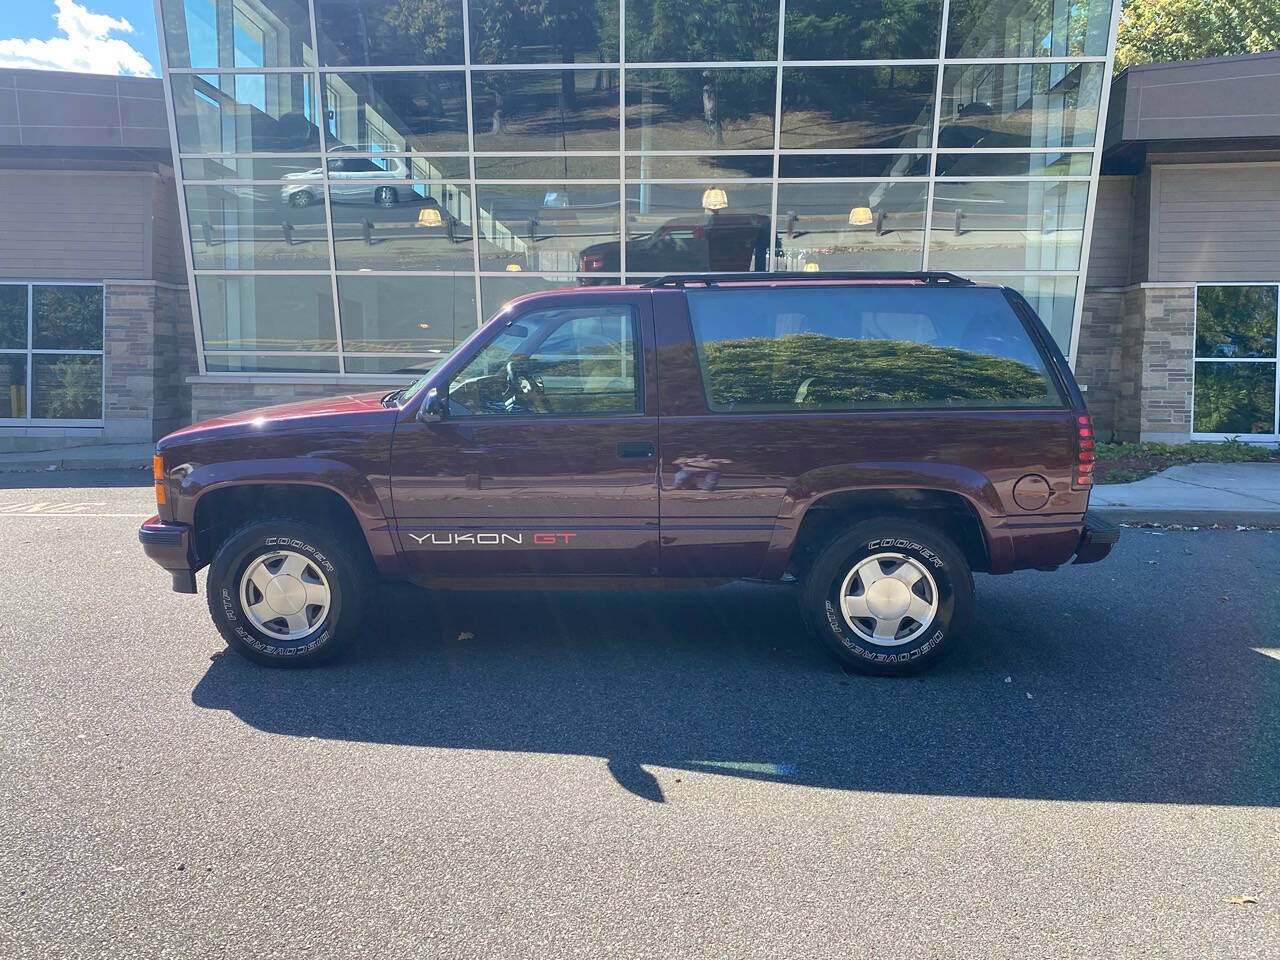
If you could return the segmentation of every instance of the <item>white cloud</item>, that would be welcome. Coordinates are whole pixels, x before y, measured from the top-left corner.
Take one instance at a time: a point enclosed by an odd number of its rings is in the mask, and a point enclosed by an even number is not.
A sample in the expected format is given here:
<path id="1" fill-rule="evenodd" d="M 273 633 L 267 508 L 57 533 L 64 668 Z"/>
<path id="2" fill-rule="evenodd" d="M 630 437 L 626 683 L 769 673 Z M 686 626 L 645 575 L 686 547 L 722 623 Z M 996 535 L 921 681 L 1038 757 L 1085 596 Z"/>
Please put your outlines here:
<path id="1" fill-rule="evenodd" d="M 47 40 L 13 38 L 0 40 L 0 67 L 58 70 L 117 75 L 155 76 L 155 70 L 147 58 L 126 40 L 109 35 L 113 33 L 130 34 L 135 30 L 128 20 L 91 12 L 73 0 L 55 0 L 57 11 L 54 16 L 59 32 L 64 35 Z"/>

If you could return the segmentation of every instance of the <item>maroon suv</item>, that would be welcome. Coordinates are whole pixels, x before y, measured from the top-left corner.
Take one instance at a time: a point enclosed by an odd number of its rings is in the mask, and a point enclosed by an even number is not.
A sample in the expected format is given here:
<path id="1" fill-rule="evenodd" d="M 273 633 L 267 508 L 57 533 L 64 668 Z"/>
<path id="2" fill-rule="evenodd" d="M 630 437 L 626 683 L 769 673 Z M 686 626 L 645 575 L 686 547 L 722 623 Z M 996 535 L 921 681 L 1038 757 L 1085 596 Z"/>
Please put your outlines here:
<path id="1" fill-rule="evenodd" d="M 838 658 L 862 670 L 899 673 L 936 661 L 965 629 L 974 601 L 972 570 L 996 574 L 1100 560 L 1116 541 L 1117 529 L 1086 514 L 1094 457 L 1090 418 L 1064 358 L 1026 301 L 1014 291 L 939 273 L 670 276 L 640 286 L 580 288 L 536 294 L 512 302 L 418 382 L 398 391 L 296 403 L 207 421 L 170 434 L 158 443 L 155 470 L 159 514 L 139 531 L 146 553 L 171 572 L 175 591 L 195 593 L 195 572 L 208 564 L 207 603 L 229 645 L 261 664 L 315 663 L 359 639 L 362 607 L 376 577 L 434 585 L 639 586 L 746 579 L 795 582 L 807 626 Z"/>

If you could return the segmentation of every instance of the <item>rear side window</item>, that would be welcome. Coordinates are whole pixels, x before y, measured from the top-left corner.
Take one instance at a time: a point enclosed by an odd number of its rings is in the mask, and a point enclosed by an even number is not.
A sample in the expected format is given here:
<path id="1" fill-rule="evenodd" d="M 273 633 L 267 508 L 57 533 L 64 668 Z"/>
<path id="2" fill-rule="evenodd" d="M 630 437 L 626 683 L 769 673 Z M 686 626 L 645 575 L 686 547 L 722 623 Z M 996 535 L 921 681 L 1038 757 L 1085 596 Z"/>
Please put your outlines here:
<path id="1" fill-rule="evenodd" d="M 884 286 L 690 290 L 687 295 L 700 368 L 710 409 L 717 412 L 887 409 L 943 407 L 1014 407 L 1056 405 L 1064 403 L 1039 350 L 999 289 Z"/>

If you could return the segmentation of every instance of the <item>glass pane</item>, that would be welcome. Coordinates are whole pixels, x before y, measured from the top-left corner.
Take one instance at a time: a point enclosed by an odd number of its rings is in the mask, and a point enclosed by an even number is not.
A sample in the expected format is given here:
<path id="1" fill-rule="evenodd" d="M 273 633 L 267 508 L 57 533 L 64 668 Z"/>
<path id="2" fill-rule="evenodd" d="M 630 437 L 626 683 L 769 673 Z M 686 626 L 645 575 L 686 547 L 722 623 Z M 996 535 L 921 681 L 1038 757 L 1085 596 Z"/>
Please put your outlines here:
<path id="1" fill-rule="evenodd" d="M 777 268 L 788 270 L 848 270 L 919 270 L 922 266 L 927 185 L 919 181 L 884 181 L 877 183 L 780 184 L 778 192 L 778 231 L 783 253 Z"/>
<path id="2" fill-rule="evenodd" d="M 192 257 L 196 269 L 330 269 L 328 242 L 322 189 L 319 182 L 320 170 L 312 171 L 313 183 L 303 179 L 287 184 L 237 187 L 193 186 L 186 188 Z"/>
<path id="3" fill-rule="evenodd" d="M 82 350 L 100 350 L 103 346 L 103 288 L 98 286 L 35 285 L 33 289 L 32 318 L 32 346 L 37 349 Z"/>
<path id="4" fill-rule="evenodd" d="M 315 59 L 311 44 L 310 18 L 304 0 L 161 0 L 166 46 L 170 67 L 294 67 L 314 65 Z"/>
<path id="5" fill-rule="evenodd" d="M 1248 434 L 1272 434 L 1275 428 L 1276 363 L 1227 363 L 1197 362 L 1195 366 L 1193 431 L 1205 433 Z"/>
<path id="6" fill-rule="evenodd" d="M 1277 287 L 1273 285 L 1261 286 L 1200 286 L 1197 291 L 1195 356 L 1231 358 L 1258 357 L 1275 357 L 1277 345 Z"/>
<path id="7" fill-rule="evenodd" d="M 27 333 L 28 287 L 24 284 L 0 284 L 0 349 L 27 349 Z"/>
<path id="8" fill-rule="evenodd" d="M 1050 331 L 1064 355 L 1069 354 L 1074 315 L 1077 280 L 1076 276 L 997 276 L 986 278 L 977 273 L 965 274 L 972 279 L 1010 287 L 1016 290 L 1024 296 Z"/>
<path id="9" fill-rule="evenodd" d="M 734 3 L 690 3 L 677 0 L 626 0 L 626 58 L 628 62 L 717 61 L 774 61 L 777 56 L 778 30 L 778 4 L 764 0 Z"/>
<path id="10" fill-rule="evenodd" d="M 347 354 L 343 357 L 347 374 L 391 375 L 403 375 L 406 379 L 420 377 L 434 367 L 444 358 L 445 351 L 424 357 L 406 356 L 384 357 L 363 357 Z"/>
<path id="11" fill-rule="evenodd" d="M 206 368 L 209 372 L 288 373 L 339 373 L 338 355 L 263 356 L 251 354 L 213 354 L 206 354 Z"/>
<path id="12" fill-rule="evenodd" d="M 779 173 L 782 178 L 924 177 L 928 175 L 928 156 L 923 154 L 784 154 L 780 156 Z"/>
<path id="13" fill-rule="evenodd" d="M 579 269 L 617 273 L 619 250 L 619 191 L 616 185 L 593 185 L 570 183 L 554 185 L 483 185 L 478 187 L 480 214 L 480 266 L 482 270 L 504 270 L 513 265 L 529 272 L 571 272 Z"/>
<path id="14" fill-rule="evenodd" d="M 336 351 L 336 340 L 331 283 L 329 276 L 224 276 L 198 275 L 195 281 L 206 350 L 265 350 Z"/>
<path id="15" fill-rule="evenodd" d="M 932 227 L 930 239 L 930 268 L 952 270 L 1078 270 L 1089 183 L 1023 182 L 938 183 L 935 188 Z"/>
<path id="16" fill-rule="evenodd" d="M 781 142 L 782 148 L 881 148 L 930 146 L 936 77 L 935 67 L 814 67 L 785 69 L 783 73 L 783 106 Z"/>
<path id="17" fill-rule="evenodd" d="M 530 276 L 515 273 L 509 276 L 484 276 L 480 278 L 482 309 L 481 313 L 485 320 L 490 319 L 514 299 L 527 294 L 561 288 L 572 288 L 579 285 L 579 281 L 571 277 L 550 278 Z"/>
<path id="18" fill-rule="evenodd" d="M 398 352 L 439 355 L 447 352 L 477 328 L 474 278 L 469 275 L 464 277 L 342 277 L 338 279 L 339 297 L 345 350 L 356 352 Z"/>
<path id="19" fill-rule="evenodd" d="M 421 271 L 473 269 L 471 199 L 462 186 L 448 181 L 428 184 L 401 181 L 392 183 L 329 184 L 337 269 L 410 270 Z"/>
<path id="20" fill-rule="evenodd" d="M 99 356 L 34 354 L 32 358 L 32 375 L 33 387 L 31 401 L 33 419 L 76 420 L 98 420 L 102 418 L 103 358 Z"/>
<path id="21" fill-rule="evenodd" d="M 179 148 L 183 153 L 292 152 L 319 152 L 319 142 L 312 74 L 238 74 L 180 75 L 171 76 Z"/>
<path id="22" fill-rule="evenodd" d="M 462 73 L 429 72 L 425 73 L 358 74 L 324 74 L 322 78 L 330 151 L 343 148 L 376 153 L 429 153 L 435 151 L 466 151 L 467 145 L 465 83 Z"/>
<path id="23" fill-rule="evenodd" d="M 1087 147 L 1094 144 L 1104 64 L 1036 64 L 973 65 L 947 66 L 944 71 L 939 146 L 943 148 L 1007 147 Z"/>
<path id="24" fill-rule="evenodd" d="M 722 412 L 763 410 L 798 411 L 832 409 L 1037 406 L 1061 403 L 1041 355 L 999 290 L 984 288 L 958 289 L 866 285 L 859 287 L 802 287 L 797 289 L 689 291 L 687 296 L 699 361 L 711 410 Z"/>
<path id="25" fill-rule="evenodd" d="M 522 152 L 619 150 L 617 70 L 564 70 L 560 71 L 477 71 L 472 73 L 475 149 L 483 151 Z"/>
<path id="26" fill-rule="evenodd" d="M 515 0 L 470 0 L 471 56 L 473 64 L 533 63 L 619 62 L 618 0 L 543 0 L 537 3 L 519 2 Z"/>
<path id="27" fill-rule="evenodd" d="M 955 58 L 1004 58 L 1050 56 L 1104 56 L 1107 52 L 1112 0 L 951 0 L 947 39 L 947 56 Z"/>
<path id="28" fill-rule="evenodd" d="M 475 157 L 477 179 L 504 181 L 515 180 L 613 179 L 617 179 L 619 167 L 617 157 L 533 156 Z"/>
<path id="29" fill-rule="evenodd" d="M 27 359 L 26 354 L 0 354 L 0 419 L 22 419 L 26 417 L 26 387 Z"/>
<path id="30" fill-rule="evenodd" d="M 635 155 L 626 157 L 626 174 L 629 179 L 712 179 L 771 178 L 773 170 L 773 156 L 745 155 L 705 156 Z"/>
<path id="31" fill-rule="evenodd" d="M 554 308 L 521 315 L 518 326 L 503 330 L 458 373 L 449 388 L 450 415 L 567 415 L 635 413 L 643 409 L 638 387 L 634 314 L 629 306 L 601 304 L 578 308 Z"/>
<path id="32" fill-rule="evenodd" d="M 772 190 L 768 184 L 731 184 L 723 186 L 634 183 L 627 184 L 627 273 L 646 273 L 768 270 L 768 260 Z"/>
<path id="33" fill-rule="evenodd" d="M 737 69 L 628 70 L 627 81 L 627 150 L 690 150 L 772 149 L 776 82 L 776 70 L 772 68 Z"/>
<path id="34" fill-rule="evenodd" d="M 1093 156 L 1090 152 L 1079 153 L 1000 153 L 938 154 L 936 171 L 939 176 L 1090 176 Z"/>
<path id="35" fill-rule="evenodd" d="M 463 58 L 462 0 L 315 0 L 318 40 L 322 64 L 327 66 L 462 64 Z"/>
<path id="36" fill-rule="evenodd" d="M 318 155 L 281 158 L 224 158 L 220 159 L 190 158 L 181 160 L 183 175 L 187 180 L 277 180 L 297 174 L 305 174 L 320 168 L 320 159 Z"/>
<path id="37" fill-rule="evenodd" d="M 873 60 L 937 58 L 938 54 L 942 5 L 941 0 L 860 0 L 852 3 L 847 0 L 788 0 L 786 7 L 785 57 L 789 60 Z"/>

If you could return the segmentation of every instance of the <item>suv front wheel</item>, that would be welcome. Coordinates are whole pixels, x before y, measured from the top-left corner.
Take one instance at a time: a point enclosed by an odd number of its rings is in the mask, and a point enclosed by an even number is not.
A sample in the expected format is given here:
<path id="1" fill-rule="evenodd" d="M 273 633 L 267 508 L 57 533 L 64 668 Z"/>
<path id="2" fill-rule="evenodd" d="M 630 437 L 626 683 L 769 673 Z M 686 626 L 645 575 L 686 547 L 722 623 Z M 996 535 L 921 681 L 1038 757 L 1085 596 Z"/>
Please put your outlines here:
<path id="1" fill-rule="evenodd" d="M 946 654 L 969 622 L 975 600 L 971 569 L 960 551 L 950 539 L 932 527 L 890 516 L 865 520 L 823 547 L 803 580 L 802 609 L 812 632 L 837 659 L 861 672 L 879 674 L 908 674 L 930 667 Z"/>
<path id="2" fill-rule="evenodd" d="M 363 563 L 338 535 L 324 527 L 292 519 L 280 518 L 254 522 L 236 531 L 219 547 L 210 566 L 207 585 L 208 606 L 215 624 L 228 644 L 251 661 L 272 666 L 299 666 L 317 664 L 335 656 L 358 628 L 369 579 Z"/>

